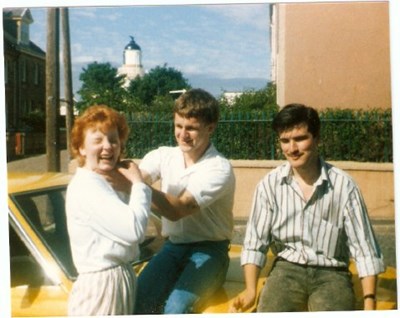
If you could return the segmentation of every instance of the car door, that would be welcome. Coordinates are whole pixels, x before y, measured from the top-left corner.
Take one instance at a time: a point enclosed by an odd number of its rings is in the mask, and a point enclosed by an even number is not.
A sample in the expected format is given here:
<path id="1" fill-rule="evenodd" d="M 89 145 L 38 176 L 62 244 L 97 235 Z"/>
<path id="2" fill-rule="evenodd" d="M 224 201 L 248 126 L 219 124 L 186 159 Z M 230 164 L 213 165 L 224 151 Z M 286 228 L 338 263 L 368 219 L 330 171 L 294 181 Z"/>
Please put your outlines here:
<path id="1" fill-rule="evenodd" d="M 11 285 L 11 308 L 13 316 L 65 316 L 67 312 L 67 304 L 68 296 L 75 274 L 71 257 L 69 251 L 69 243 L 65 236 L 66 228 L 61 228 L 62 222 L 59 218 L 64 212 L 63 193 L 65 189 L 50 189 L 38 192 L 33 191 L 14 195 L 10 197 L 9 208 L 10 267 Z"/>
<path id="2" fill-rule="evenodd" d="M 9 194 L 9 226 L 10 248 L 11 296 L 11 308 L 13 316 L 67 316 L 67 309 L 68 295 L 77 276 L 76 270 L 72 259 L 66 222 L 65 207 L 66 186 L 61 186 Z M 152 214 L 149 220 L 145 240 L 140 244 L 141 256 L 139 260 L 132 264 L 138 274 L 143 266 L 160 248 L 164 241 L 161 235 L 161 221 L 157 215 Z"/>

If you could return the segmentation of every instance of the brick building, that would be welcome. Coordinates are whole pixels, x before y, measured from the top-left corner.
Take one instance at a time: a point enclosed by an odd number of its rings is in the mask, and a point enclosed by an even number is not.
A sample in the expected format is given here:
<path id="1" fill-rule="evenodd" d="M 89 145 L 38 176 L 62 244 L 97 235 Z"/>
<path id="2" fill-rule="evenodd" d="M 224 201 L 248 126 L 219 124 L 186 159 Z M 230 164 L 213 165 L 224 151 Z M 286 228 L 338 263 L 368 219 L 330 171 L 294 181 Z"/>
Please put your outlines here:
<path id="1" fill-rule="evenodd" d="M 7 135 L 7 157 L 9 158 L 26 152 L 24 148 L 27 143 L 22 140 L 28 135 L 27 132 L 37 132 L 44 129 L 42 124 L 44 119 L 45 109 L 45 70 L 46 56 L 45 52 L 30 40 L 29 27 L 33 20 L 30 10 L 26 8 L 17 8 L 13 9 L 3 8 L 3 15 L 4 52 L 5 94 L 6 125 Z M 36 139 L 41 139 L 45 137 L 36 136 Z M 44 151 L 41 149 L 35 149 L 35 151 Z M 44 147 L 36 145 L 37 148 L 42 148 Z M 36 118 L 36 123 L 31 119 Z M 29 115 L 30 121 L 26 120 Z M 33 146 L 31 142 L 28 146 Z"/>

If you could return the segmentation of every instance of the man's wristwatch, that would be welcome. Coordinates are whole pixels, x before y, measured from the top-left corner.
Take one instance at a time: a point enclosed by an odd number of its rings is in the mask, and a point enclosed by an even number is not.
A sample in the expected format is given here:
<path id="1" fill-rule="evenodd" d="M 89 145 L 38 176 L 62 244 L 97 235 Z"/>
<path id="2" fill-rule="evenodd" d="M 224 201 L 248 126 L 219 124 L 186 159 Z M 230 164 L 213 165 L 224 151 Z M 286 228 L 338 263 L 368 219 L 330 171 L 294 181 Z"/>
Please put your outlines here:
<path id="1" fill-rule="evenodd" d="M 375 294 L 366 294 L 368 295 L 364 295 L 364 300 L 369 299 L 374 299 L 372 300 L 376 301 L 376 297 Z"/>

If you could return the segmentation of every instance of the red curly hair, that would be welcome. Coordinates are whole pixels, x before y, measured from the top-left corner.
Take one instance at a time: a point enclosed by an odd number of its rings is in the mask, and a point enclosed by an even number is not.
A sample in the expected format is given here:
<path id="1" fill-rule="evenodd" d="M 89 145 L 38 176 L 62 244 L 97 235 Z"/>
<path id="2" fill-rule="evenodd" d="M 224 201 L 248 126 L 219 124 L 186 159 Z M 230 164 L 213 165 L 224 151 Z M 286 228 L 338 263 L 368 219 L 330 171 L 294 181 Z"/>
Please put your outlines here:
<path id="1" fill-rule="evenodd" d="M 77 160 L 79 166 L 82 167 L 85 163 L 85 158 L 81 156 L 79 150 L 83 145 L 87 130 L 93 128 L 97 128 L 104 132 L 112 129 L 117 128 L 121 149 L 121 153 L 123 152 L 129 133 L 129 128 L 125 116 L 113 109 L 105 105 L 94 105 L 85 110 L 80 116 L 76 118 L 71 133 L 71 156 Z"/>

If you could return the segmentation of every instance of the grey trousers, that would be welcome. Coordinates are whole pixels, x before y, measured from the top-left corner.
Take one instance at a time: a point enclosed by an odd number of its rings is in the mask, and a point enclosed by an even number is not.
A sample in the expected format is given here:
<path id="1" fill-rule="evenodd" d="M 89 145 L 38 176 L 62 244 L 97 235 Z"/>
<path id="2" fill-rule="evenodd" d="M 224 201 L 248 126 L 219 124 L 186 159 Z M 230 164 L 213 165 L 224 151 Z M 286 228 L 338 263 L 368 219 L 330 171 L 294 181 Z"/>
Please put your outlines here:
<path id="1" fill-rule="evenodd" d="M 338 269 L 318 267 L 308 267 L 295 264 L 282 260 L 278 260 L 271 271 L 260 296 L 257 308 L 257 312 L 280 312 L 315 311 L 346 311 L 355 309 L 355 298 L 351 276 L 351 273 L 346 269 Z"/>

